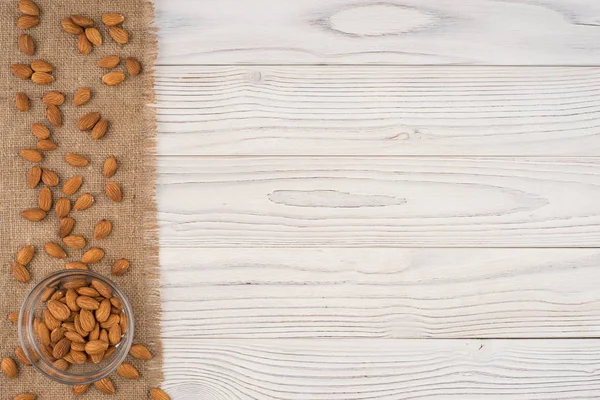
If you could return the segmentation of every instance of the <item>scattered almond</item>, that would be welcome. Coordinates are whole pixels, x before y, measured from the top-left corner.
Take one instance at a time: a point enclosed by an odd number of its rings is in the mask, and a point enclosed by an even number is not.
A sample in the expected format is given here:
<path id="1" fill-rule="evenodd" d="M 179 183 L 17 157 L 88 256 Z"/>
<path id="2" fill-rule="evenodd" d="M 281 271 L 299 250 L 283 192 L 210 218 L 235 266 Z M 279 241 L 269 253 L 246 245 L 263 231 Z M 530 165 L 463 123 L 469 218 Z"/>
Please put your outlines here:
<path id="1" fill-rule="evenodd" d="M 35 253 L 34 247 L 31 244 L 20 249 L 16 256 L 16 261 L 20 264 L 24 266 L 28 265 L 32 259 Z"/>
<path id="2" fill-rule="evenodd" d="M 137 359 L 146 360 L 150 360 L 152 359 L 152 355 L 150 352 L 144 345 L 140 344 L 134 344 L 130 349 L 129 354 L 133 357 Z"/>
<path id="3" fill-rule="evenodd" d="M 124 17 L 120 14 L 116 13 L 107 13 L 102 16 L 102 21 L 104 25 L 109 26 L 114 26 L 119 24 L 123 22 L 124 21 Z"/>
<path id="4" fill-rule="evenodd" d="M 66 269 L 72 269 L 87 270 L 89 269 L 86 264 L 79 262 L 70 262 L 66 264 Z"/>
<path id="5" fill-rule="evenodd" d="M 32 393 L 22 393 L 24 394 L 20 394 L 13 398 L 13 400 L 34 400 L 36 399 L 36 395 Z"/>
<path id="6" fill-rule="evenodd" d="M 20 0 L 18 4 L 18 7 L 21 13 L 28 15 L 34 16 L 38 16 L 39 14 L 39 9 L 37 5 L 31 0 Z"/>
<path id="7" fill-rule="evenodd" d="M 94 199 L 92 195 L 88 193 L 85 193 L 80 196 L 76 201 L 73 208 L 76 211 L 82 211 L 88 208 L 94 203 Z"/>
<path id="8" fill-rule="evenodd" d="M 77 90 L 74 94 L 73 101 L 73 106 L 79 106 L 84 104 L 88 102 L 91 98 L 91 91 L 88 87 L 83 87 L 78 89 Z"/>
<path id="9" fill-rule="evenodd" d="M 110 378 L 104 378 L 100 380 L 95 382 L 94 383 L 95 388 L 102 392 L 103 393 L 113 395 L 111 394 L 115 394 L 115 389 L 113 384 Z"/>
<path id="10" fill-rule="evenodd" d="M 119 65 L 120 61 L 119 57 L 115 55 L 110 55 L 102 58 L 98 61 L 98 66 L 102 68 L 114 68 Z"/>
<path id="11" fill-rule="evenodd" d="M 84 28 L 91 27 L 94 25 L 94 20 L 81 15 L 71 15 L 70 17 L 73 22 L 77 25 Z"/>
<path id="12" fill-rule="evenodd" d="M 115 175 L 116 172 L 118 168 L 118 162 L 116 158 L 114 157 L 109 157 L 111 158 L 107 158 L 104 164 L 103 169 L 103 174 L 105 178 L 110 178 Z"/>
<path id="13" fill-rule="evenodd" d="M 63 238 L 63 242 L 67 247 L 72 248 L 81 249 L 85 246 L 86 242 L 85 238 L 83 236 L 79 235 L 71 235 Z"/>
<path id="14" fill-rule="evenodd" d="M 31 64 L 31 69 L 36 72 L 46 72 L 46 73 L 54 71 L 54 67 L 49 63 L 43 60 L 33 60 Z"/>
<path id="15" fill-rule="evenodd" d="M 91 130 L 98 121 L 100 118 L 100 114 L 97 112 L 93 112 L 85 115 L 80 118 L 77 123 L 77 126 L 80 131 L 84 131 Z"/>
<path id="16" fill-rule="evenodd" d="M 35 44 L 32 37 L 30 35 L 26 34 L 21 34 L 18 39 L 18 46 L 21 52 L 27 55 L 32 56 L 35 54 Z"/>
<path id="17" fill-rule="evenodd" d="M 22 16 L 18 18 L 17 23 L 16 23 L 19 28 L 24 30 L 32 28 L 38 25 L 39 23 L 39 19 L 37 16 L 27 15 L 22 15 Z"/>
<path id="18" fill-rule="evenodd" d="M 68 217 L 61 219 L 59 225 L 59 232 L 58 230 L 59 237 L 63 238 L 67 236 L 72 232 L 75 222 L 76 221 L 72 218 Z"/>
<path id="19" fill-rule="evenodd" d="M 139 379 L 140 375 L 136 368 L 132 365 L 128 363 L 122 363 L 117 369 L 117 373 L 122 377 L 128 379 Z"/>
<path id="20" fill-rule="evenodd" d="M 52 105 L 59 106 L 63 104 L 65 99 L 65 95 L 63 93 L 56 91 L 50 91 L 45 94 L 42 99 L 42 102 L 48 105 L 48 104 Z"/>
<path id="21" fill-rule="evenodd" d="M 22 363 L 28 366 L 30 366 L 32 365 L 28 358 L 26 356 L 23 349 L 21 347 L 17 347 L 15 351 L 15 354 L 18 360 Z"/>
<path id="22" fill-rule="evenodd" d="M 20 151 L 20 153 L 21 157 L 30 162 L 36 163 L 41 162 L 43 157 L 41 153 L 38 151 L 34 149 L 24 149 Z"/>
<path id="23" fill-rule="evenodd" d="M 35 137 L 39 139 L 48 139 L 50 135 L 50 132 L 47 126 L 44 125 L 39 123 L 35 123 L 31 125 L 31 130 Z"/>
<path id="24" fill-rule="evenodd" d="M 71 178 L 65 182 L 62 189 L 64 194 L 67 195 L 72 195 L 77 192 L 77 190 L 81 187 L 83 180 L 82 176 L 76 176 L 72 178 Z"/>
<path id="25" fill-rule="evenodd" d="M 37 186 L 41 180 L 42 170 L 39 166 L 34 166 L 29 170 L 28 177 L 28 186 L 32 189 L 36 187 L 38 187 Z"/>
<path id="26" fill-rule="evenodd" d="M 74 153 L 70 153 L 65 156 L 65 158 L 66 162 L 70 165 L 74 167 L 83 167 L 88 166 L 89 162 L 84 156 Z"/>
<path id="27" fill-rule="evenodd" d="M 109 220 L 104 219 L 100 221 L 95 225 L 94 234 L 94 239 L 96 240 L 100 240 L 104 238 L 110 234 L 112 230 L 112 224 Z"/>
<path id="28" fill-rule="evenodd" d="M 22 79 L 30 79 L 33 73 L 33 70 L 28 66 L 24 64 L 13 64 L 10 68 L 12 74 L 16 77 Z"/>
<path id="29" fill-rule="evenodd" d="M 46 117 L 49 122 L 55 127 L 59 127 L 62 126 L 62 114 L 60 110 L 57 106 L 51 104 L 46 106 Z"/>
<path id="30" fill-rule="evenodd" d="M 67 255 L 65 251 L 61 246 L 54 242 L 48 241 L 45 245 L 45 250 L 47 254 L 53 257 L 61 259 L 65 258 Z"/>
<path id="31" fill-rule="evenodd" d="M 85 384 L 83 385 L 77 385 L 73 386 L 72 390 L 75 395 L 80 396 L 86 393 L 90 386 L 89 384 Z"/>
<path id="32" fill-rule="evenodd" d="M 115 86 L 120 84 L 121 83 L 125 80 L 125 75 L 123 72 L 119 71 L 113 71 L 106 74 L 102 77 L 102 82 L 107 85 L 110 86 Z"/>
<path id="33" fill-rule="evenodd" d="M 23 112 L 29 110 L 30 106 L 29 98 L 28 98 L 26 94 L 22 92 L 18 92 L 16 95 L 15 105 L 18 110 Z"/>
<path id="34" fill-rule="evenodd" d="M 96 46 L 100 46 L 102 43 L 102 37 L 100 33 L 97 28 L 91 27 L 89 27 L 85 29 L 85 34 L 87 38 L 92 44 Z"/>
<path id="35" fill-rule="evenodd" d="M 64 31 L 68 33 L 70 33 L 74 35 L 78 35 L 83 33 L 83 31 L 82 27 L 74 23 L 72 19 L 69 17 L 61 19 L 61 25 Z"/>
<path id="36" fill-rule="evenodd" d="M 56 149 L 57 147 L 56 143 L 51 140 L 47 139 L 42 139 L 44 140 L 39 140 L 36 145 L 38 150 L 45 151 L 51 151 Z"/>
<path id="37" fill-rule="evenodd" d="M 35 83 L 39 85 L 47 85 L 53 82 L 54 81 L 54 77 L 48 73 L 44 72 L 34 72 L 31 77 L 31 80 Z"/>
<path id="38" fill-rule="evenodd" d="M 102 138 L 106 133 L 108 128 L 108 120 L 104 118 L 102 118 L 95 124 L 92 130 L 91 135 L 92 138 L 98 140 Z"/>
<path id="39" fill-rule="evenodd" d="M 120 44 L 127 44 L 129 40 L 129 36 L 128 32 L 121 28 L 116 26 L 110 26 L 109 29 L 109 33 L 111 37 L 112 37 L 114 41 Z"/>
<path id="40" fill-rule="evenodd" d="M 30 274 L 26 267 L 16 262 L 14 262 L 12 266 L 12 269 L 13 275 L 18 282 L 24 283 L 29 282 L 30 278 Z"/>
<path id="41" fill-rule="evenodd" d="M 152 399 L 153 400 L 170 400 L 170 398 L 168 394 L 161 389 L 159 388 L 154 388 L 150 389 L 150 395 Z"/>
<path id="42" fill-rule="evenodd" d="M 8 357 L 4 357 L 1 362 L 1 368 L 3 372 L 7 377 L 12 378 L 16 378 L 18 373 L 17 366 L 15 362 L 12 358 Z"/>
<path id="43" fill-rule="evenodd" d="M 122 193 L 121 189 L 117 183 L 113 182 L 108 182 L 105 186 L 105 192 L 108 198 L 115 202 L 121 202 L 122 200 Z"/>
<path id="44" fill-rule="evenodd" d="M 114 264 L 112 268 L 112 275 L 117 276 L 121 276 L 125 274 L 129 268 L 130 264 L 128 260 L 123 258 L 118 260 L 114 263 Z"/>
<path id="45" fill-rule="evenodd" d="M 19 313 L 20 312 L 16 311 L 8 314 L 8 319 L 15 324 L 19 323 L 18 322 L 19 317 Z"/>
<path id="46" fill-rule="evenodd" d="M 92 51 L 93 47 L 92 44 L 88 39 L 84 33 L 80 34 L 79 34 L 77 42 L 77 48 L 80 54 L 86 55 L 88 54 Z"/>
<path id="47" fill-rule="evenodd" d="M 132 57 L 128 57 L 126 60 L 126 68 L 129 74 L 133 76 L 136 76 L 140 74 L 141 70 L 141 66 L 140 62 L 136 59 Z"/>
<path id="48" fill-rule="evenodd" d="M 104 256 L 104 251 L 100 248 L 91 248 L 83 254 L 81 261 L 85 264 L 90 264 L 99 262 Z"/>
<path id="49" fill-rule="evenodd" d="M 59 183 L 59 179 L 57 174 L 51 170 L 43 169 L 42 172 L 42 176 L 41 178 L 44 184 L 50 187 L 54 187 L 58 185 Z"/>
<path id="50" fill-rule="evenodd" d="M 29 209 L 22 211 L 21 216 L 25 219 L 34 222 L 38 222 L 42 220 L 46 217 L 46 212 L 41 209 L 37 208 L 31 208 L 33 209 Z"/>

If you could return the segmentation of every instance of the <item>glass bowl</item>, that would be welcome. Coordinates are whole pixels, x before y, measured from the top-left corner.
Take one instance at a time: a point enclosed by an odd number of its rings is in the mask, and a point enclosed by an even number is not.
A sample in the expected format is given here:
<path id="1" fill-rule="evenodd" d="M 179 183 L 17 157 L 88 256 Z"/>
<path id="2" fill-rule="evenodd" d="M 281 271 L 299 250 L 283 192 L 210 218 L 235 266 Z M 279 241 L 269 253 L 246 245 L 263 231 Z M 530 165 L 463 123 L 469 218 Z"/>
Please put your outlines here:
<path id="1" fill-rule="evenodd" d="M 111 281 L 102 275 L 86 270 L 64 270 L 49 275 L 34 287 L 26 297 L 21 309 L 18 324 L 18 331 L 20 343 L 27 358 L 36 369 L 48 377 L 60 383 L 71 385 L 81 385 L 95 382 L 113 373 L 126 357 L 133 342 L 134 328 L 134 320 L 131 305 L 124 293 Z M 65 371 L 53 364 L 55 360 L 51 359 L 34 328 L 35 319 L 44 320 L 43 312 L 47 307 L 42 297 L 53 289 L 62 289 L 65 285 L 70 286 L 77 285 L 80 280 L 89 285 L 93 280 L 98 280 L 111 287 L 113 297 L 118 297 L 122 303 L 122 311 L 127 318 L 127 329 L 120 342 L 112 353 L 97 363 L 87 362 L 83 364 L 69 364 Z"/>

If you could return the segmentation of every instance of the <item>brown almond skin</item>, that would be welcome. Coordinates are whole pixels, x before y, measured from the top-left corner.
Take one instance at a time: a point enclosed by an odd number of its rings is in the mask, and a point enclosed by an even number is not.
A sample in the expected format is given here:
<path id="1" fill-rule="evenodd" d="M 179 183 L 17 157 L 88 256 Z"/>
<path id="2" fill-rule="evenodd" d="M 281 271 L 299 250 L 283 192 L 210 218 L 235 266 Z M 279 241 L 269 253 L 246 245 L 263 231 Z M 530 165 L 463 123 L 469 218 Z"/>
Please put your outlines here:
<path id="1" fill-rule="evenodd" d="M 101 302 L 99 307 L 95 312 L 95 317 L 98 322 L 102 323 L 109 319 L 110 314 L 111 316 L 110 310 L 111 312 L 111 305 L 109 300 L 107 299 L 106 299 Z"/>
<path id="2" fill-rule="evenodd" d="M 83 156 L 75 153 L 70 153 L 65 156 L 65 158 L 66 162 L 70 165 L 74 167 L 84 167 L 90 164 L 86 157 Z"/>
<path id="3" fill-rule="evenodd" d="M 121 340 L 122 334 L 120 325 L 116 324 L 109 329 L 108 339 L 109 338 L 110 345 L 115 345 L 115 346 L 121 342 Z"/>
<path id="4" fill-rule="evenodd" d="M 90 386 L 89 384 L 86 384 L 82 385 L 77 385 L 73 386 L 72 390 L 75 395 L 80 396 L 86 393 L 88 390 Z"/>
<path id="5" fill-rule="evenodd" d="M 28 177 L 28 184 L 29 188 L 33 189 L 38 186 L 39 182 L 41 181 L 42 169 L 38 166 L 34 166 L 29 170 Z"/>
<path id="6" fill-rule="evenodd" d="M 91 91 L 88 87 L 84 87 L 77 89 L 78 90 L 74 93 L 73 100 L 73 106 L 80 106 L 86 104 L 91 98 Z"/>
<path id="7" fill-rule="evenodd" d="M 123 22 L 125 18 L 120 14 L 116 13 L 107 13 L 102 16 L 102 21 L 104 25 L 109 26 L 114 26 L 119 24 Z"/>
<path id="8" fill-rule="evenodd" d="M 38 25 L 39 23 L 39 19 L 37 16 L 23 15 L 22 16 L 18 18 L 17 23 L 16 23 L 19 28 L 24 30 L 32 28 Z"/>
<path id="9" fill-rule="evenodd" d="M 31 208 L 33 209 L 29 209 L 22 211 L 21 215 L 23 218 L 32 222 L 38 222 L 44 219 L 47 215 L 45 211 L 38 208 Z"/>
<path id="10" fill-rule="evenodd" d="M 38 202 L 39 208 L 46 212 L 49 212 L 52 206 L 52 193 L 49 188 L 45 187 L 40 192 L 38 198 Z"/>
<path id="11" fill-rule="evenodd" d="M 136 344 L 131 347 L 129 352 L 131 356 L 137 359 L 146 360 L 150 360 L 152 359 L 152 355 L 150 352 L 144 345 L 140 344 Z"/>
<path id="12" fill-rule="evenodd" d="M 104 118 L 102 118 L 96 123 L 92 129 L 91 136 L 93 139 L 98 140 L 105 136 L 106 133 L 108 129 L 108 120 Z"/>
<path id="13" fill-rule="evenodd" d="M 16 261 L 20 264 L 24 266 L 28 265 L 29 263 L 32 259 L 35 253 L 34 247 L 31 244 L 20 249 L 16 256 Z"/>
<path id="14" fill-rule="evenodd" d="M 55 127 L 59 127 L 62 126 L 63 122 L 62 113 L 58 107 L 54 105 L 49 104 L 46 108 L 46 117 L 49 122 Z"/>
<path id="15" fill-rule="evenodd" d="M 37 5 L 31 0 L 20 0 L 18 4 L 19 11 L 24 14 L 34 16 L 38 16 L 39 14 L 39 9 Z"/>
<path id="16" fill-rule="evenodd" d="M 53 257 L 61 259 L 66 258 L 67 254 L 61 246 L 53 242 L 49 241 L 45 243 L 45 249 L 47 254 Z"/>
<path id="17" fill-rule="evenodd" d="M 22 92 L 18 92 L 16 95 L 15 104 L 17 109 L 22 112 L 28 111 L 30 107 L 30 103 L 29 99 L 26 94 Z"/>
<path id="18" fill-rule="evenodd" d="M 93 314 L 90 310 L 84 309 L 82 309 L 79 314 L 81 327 L 85 332 L 90 332 L 95 329 L 96 323 L 95 318 Z M 92 340 L 91 336 L 89 339 Z"/>
<path id="19" fill-rule="evenodd" d="M 81 337 L 82 336 L 78 334 L 82 341 L 80 342 L 72 342 L 71 345 L 71 350 L 74 351 L 81 352 L 85 352 L 85 346 L 86 340 Z"/>
<path id="20" fill-rule="evenodd" d="M 42 139 L 37 142 L 37 149 L 43 151 L 51 151 L 56 149 L 58 145 L 51 140 L 47 139 Z"/>
<path id="21" fill-rule="evenodd" d="M 51 64 L 46 61 L 42 60 L 33 60 L 31 63 L 31 67 L 33 71 L 38 72 L 47 72 L 45 73 L 51 72 L 55 69 L 54 68 Z"/>
<path id="22" fill-rule="evenodd" d="M 42 294 L 41 298 L 40 298 L 42 302 L 46 302 L 51 299 L 51 298 L 54 294 L 56 291 L 56 289 L 52 287 L 50 287 L 46 289 L 45 290 Z"/>
<path id="23" fill-rule="evenodd" d="M 90 42 L 84 33 L 80 34 L 79 34 L 77 42 L 77 50 L 78 50 L 80 54 L 86 55 L 90 53 L 92 51 L 93 47 L 92 43 Z"/>
<path id="24" fill-rule="evenodd" d="M 39 85 L 47 85 L 53 82 L 54 81 L 54 77 L 50 74 L 45 72 L 34 72 L 31 77 L 32 82 L 33 82 Z"/>
<path id="25" fill-rule="evenodd" d="M 114 264 L 111 271 L 112 275 L 117 276 L 121 276 L 125 274 L 129 268 L 130 264 L 128 260 L 123 258 L 118 260 L 117 260 Z"/>
<path id="26" fill-rule="evenodd" d="M 99 120 L 101 115 L 97 112 L 93 112 L 85 115 L 80 118 L 77 123 L 77 126 L 80 131 L 86 131 L 91 130 L 94 126 Z"/>
<path id="27" fill-rule="evenodd" d="M 129 36 L 128 32 L 123 29 L 116 26 L 113 26 L 109 27 L 109 33 L 113 40 L 118 43 L 121 44 L 127 44 L 129 40 Z"/>
<path id="28" fill-rule="evenodd" d="M 89 27 L 85 29 L 85 34 L 87 38 L 92 44 L 96 46 L 100 46 L 102 43 L 102 37 L 100 33 L 97 28 L 91 27 Z"/>
<path id="29" fill-rule="evenodd" d="M 79 189 L 81 186 L 83 182 L 83 180 L 82 176 L 76 176 L 71 178 L 64 183 L 63 188 L 62 190 L 65 195 L 72 195 L 76 193 Z"/>
<path id="30" fill-rule="evenodd" d="M 36 332 L 42 344 L 47 345 L 51 344 L 50 335 L 50 331 L 49 329 L 44 322 L 39 322 L 36 327 Z"/>
<path id="31" fill-rule="evenodd" d="M 46 186 L 53 187 L 57 186 L 59 183 L 59 179 L 57 174 L 51 170 L 43 169 L 42 172 L 42 176 L 41 178 L 43 182 Z"/>
<path id="32" fill-rule="evenodd" d="M 110 86 L 116 86 L 122 83 L 125 79 L 125 75 L 123 72 L 117 71 L 113 71 L 106 74 L 102 77 L 102 81 L 105 85 Z"/>
<path id="33" fill-rule="evenodd" d="M 60 220 L 59 227 L 59 232 L 58 230 L 59 237 L 63 238 L 69 235 L 72 232 L 75 222 L 74 218 L 66 217 Z"/>
<path id="34" fill-rule="evenodd" d="M 83 263 L 79 262 L 70 262 L 65 265 L 66 269 L 72 269 L 87 270 L 89 269 L 87 265 Z"/>
<path id="35" fill-rule="evenodd" d="M 117 373 L 122 377 L 128 379 L 139 379 L 140 375 L 136 368 L 132 365 L 128 363 L 122 363 L 117 369 Z"/>
<path id="36" fill-rule="evenodd" d="M 64 321 L 68 319 L 71 315 L 71 311 L 66 304 L 62 303 L 57 300 L 48 300 L 47 306 L 49 311 L 54 317 L 60 321 Z"/>
<path id="37" fill-rule="evenodd" d="M 16 77 L 22 79 L 30 79 L 33 73 L 33 70 L 28 66 L 24 64 L 13 64 L 10 68 L 12 74 Z"/>
<path id="38" fill-rule="evenodd" d="M 86 241 L 84 237 L 80 235 L 71 235 L 64 238 L 63 237 L 63 242 L 66 246 L 70 248 L 81 249 L 85 247 Z"/>
<path id="39" fill-rule="evenodd" d="M 24 149 L 20 151 L 20 153 L 21 157 L 26 160 L 33 163 L 38 163 L 42 161 L 43 157 L 41 153 L 37 150 L 33 149 Z"/>
<path id="40" fill-rule="evenodd" d="M 105 160 L 105 162 L 103 168 L 103 174 L 105 178 L 110 178 L 116 174 L 118 167 L 118 162 L 116 158 L 114 157 L 110 157 Z"/>
<path id="41" fill-rule="evenodd" d="M 66 337 L 57 342 L 53 349 L 53 354 L 54 358 L 58 358 L 56 359 L 62 358 L 70 352 L 71 345 L 71 341 L 67 338 Z"/>
<path id="42" fill-rule="evenodd" d="M 113 182 L 108 182 L 105 186 L 105 192 L 108 198 L 115 202 L 121 202 L 122 200 L 122 193 L 121 189 L 117 183 Z"/>
<path id="43" fill-rule="evenodd" d="M 107 342 L 100 340 L 90 340 L 90 341 L 86 343 L 85 350 L 86 354 L 97 354 L 103 352 L 107 350 L 108 346 Z"/>
<path id="44" fill-rule="evenodd" d="M 64 31 L 71 34 L 75 35 L 79 35 L 83 33 L 84 32 L 82 27 L 74 23 L 72 19 L 70 17 L 66 17 L 61 20 L 61 25 Z"/>
<path id="45" fill-rule="evenodd" d="M 120 63 L 120 59 L 118 56 L 114 55 L 110 55 L 102 58 L 98 61 L 98 66 L 102 68 L 113 68 L 117 67 Z"/>
<path id="46" fill-rule="evenodd" d="M 138 76 L 141 72 L 141 66 L 140 62 L 136 59 L 132 57 L 128 57 L 126 60 L 126 68 L 129 74 L 133 76 Z"/>
<path id="47" fill-rule="evenodd" d="M 80 15 L 71 15 L 70 18 L 75 24 L 79 26 L 84 28 L 91 27 L 94 25 L 94 20 L 90 18 Z"/>
<path id="48" fill-rule="evenodd" d="M 83 254 L 81 261 L 85 264 L 89 264 L 96 263 L 100 261 L 101 261 L 104 256 L 104 251 L 100 248 L 90 248 L 88 251 Z"/>
<path id="49" fill-rule="evenodd" d="M 17 281 L 22 283 L 26 283 L 30 281 L 30 274 L 26 267 L 16 262 L 15 261 L 12 265 L 12 269 L 13 275 Z"/>
<path id="50" fill-rule="evenodd" d="M 83 351 L 85 350 L 80 351 L 76 350 L 71 350 L 70 353 L 71 359 L 73 360 L 73 364 L 79 364 L 79 365 L 83 364 L 87 361 L 87 357 L 85 352 Z M 85 349 L 85 345 L 83 345 L 83 349 Z"/>
<path id="51" fill-rule="evenodd" d="M 119 324 L 120 320 L 120 318 L 118 315 L 110 313 L 110 314 L 106 321 L 105 321 L 100 324 L 100 328 L 105 329 L 110 329 L 113 325 L 118 324 Z"/>
<path id="52" fill-rule="evenodd" d="M 65 296 L 66 300 L 66 304 L 69 308 L 71 311 L 78 312 L 80 311 L 80 307 L 76 304 L 76 300 L 78 296 L 78 294 L 75 289 L 68 289 L 66 294 Z"/>
<path id="53" fill-rule="evenodd" d="M 150 390 L 150 395 L 152 399 L 153 400 L 170 400 L 170 398 L 166 392 L 159 388 L 153 388 L 151 389 Z"/>
<path id="54" fill-rule="evenodd" d="M 17 377 L 18 373 L 17 365 L 13 359 L 9 357 L 4 357 L 1 362 L 1 368 L 4 374 L 8 377 L 13 379 Z"/>
<path id="55" fill-rule="evenodd" d="M 92 195 L 88 193 L 84 193 L 86 194 L 83 194 L 77 199 L 73 208 L 76 211 L 82 211 L 90 207 L 94 204 L 94 199 Z"/>
<path id="56" fill-rule="evenodd" d="M 9 320 L 15 324 L 17 324 L 18 323 L 19 313 L 20 312 L 16 311 L 8 314 L 7 317 Z"/>
<path id="57" fill-rule="evenodd" d="M 104 219 L 100 221 L 95 225 L 94 234 L 94 240 L 100 240 L 108 236 L 112 231 L 112 224 L 109 220 Z"/>
<path id="58" fill-rule="evenodd" d="M 99 294 L 104 297 L 108 299 L 112 297 L 112 289 L 105 283 L 99 280 L 95 279 L 94 278 L 91 282 L 91 286 L 98 291 Z"/>
<path id="59" fill-rule="evenodd" d="M 18 46 L 21 52 L 29 56 L 33 56 L 35 53 L 35 43 L 33 39 L 30 35 L 26 34 L 21 34 L 19 37 L 18 42 Z"/>
<path id="60" fill-rule="evenodd" d="M 102 392 L 103 393 L 108 394 L 110 395 L 115 394 L 115 389 L 113 384 L 110 378 L 104 378 L 100 380 L 95 382 L 94 383 L 95 388 Z"/>
<path id="61" fill-rule="evenodd" d="M 28 358 L 26 356 L 23 349 L 21 347 L 17 347 L 15 351 L 15 354 L 18 360 L 22 363 L 28 366 L 30 366 L 32 365 Z"/>
<path id="62" fill-rule="evenodd" d="M 55 212 L 58 218 L 61 219 L 67 217 L 70 212 L 71 208 L 71 203 L 69 199 L 65 197 L 61 197 L 63 198 L 59 198 L 56 202 L 55 208 Z"/>
<path id="63" fill-rule="evenodd" d="M 114 296 L 110 298 L 110 301 L 113 306 L 118 309 L 121 310 L 124 308 L 122 301 L 117 297 Z"/>
<path id="64" fill-rule="evenodd" d="M 69 365 L 69 364 L 66 360 L 62 359 L 58 359 L 60 360 L 56 360 L 53 364 L 54 367 L 60 370 L 62 370 L 64 371 L 68 369 Z"/>
<path id="65" fill-rule="evenodd" d="M 88 296 L 79 296 L 76 300 L 78 306 L 84 310 L 93 311 L 97 310 L 99 307 L 100 303 L 93 298 L 92 298 Z"/>
<path id="66" fill-rule="evenodd" d="M 22 393 L 13 398 L 13 400 L 35 400 L 37 396 L 35 394 L 31 393 Z"/>
<path id="67" fill-rule="evenodd" d="M 31 131 L 35 137 L 41 140 L 50 138 L 50 131 L 46 125 L 39 123 L 35 123 L 31 125 Z"/>
<path id="68" fill-rule="evenodd" d="M 62 93 L 57 91 L 52 91 L 48 92 L 43 96 L 42 101 L 44 104 L 51 105 L 60 106 L 64 103 L 65 97 L 66 96 Z"/>

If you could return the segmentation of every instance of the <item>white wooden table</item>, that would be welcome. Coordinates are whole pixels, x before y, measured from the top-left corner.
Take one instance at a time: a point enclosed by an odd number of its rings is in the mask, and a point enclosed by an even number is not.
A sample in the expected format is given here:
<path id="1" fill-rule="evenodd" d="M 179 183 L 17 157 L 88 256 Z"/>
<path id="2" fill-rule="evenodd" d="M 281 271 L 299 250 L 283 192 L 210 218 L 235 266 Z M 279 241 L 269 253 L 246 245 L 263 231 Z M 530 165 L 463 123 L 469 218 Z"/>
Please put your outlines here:
<path id="1" fill-rule="evenodd" d="M 175 400 L 297 399 L 302 400 L 448 399 L 565 400 L 600 398 L 600 236 L 600 3 L 596 0 L 156 0 L 160 45 L 156 82 L 160 130 L 158 190 L 164 306 L 165 387 Z"/>

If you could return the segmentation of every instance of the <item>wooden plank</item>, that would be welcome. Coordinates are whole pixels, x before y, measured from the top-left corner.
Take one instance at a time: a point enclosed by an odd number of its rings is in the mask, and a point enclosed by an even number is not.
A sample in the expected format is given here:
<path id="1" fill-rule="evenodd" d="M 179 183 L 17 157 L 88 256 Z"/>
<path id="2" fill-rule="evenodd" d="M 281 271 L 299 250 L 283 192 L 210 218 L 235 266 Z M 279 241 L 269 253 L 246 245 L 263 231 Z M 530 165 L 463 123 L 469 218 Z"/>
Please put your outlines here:
<path id="1" fill-rule="evenodd" d="M 596 287 L 600 277 L 600 250 L 588 249 L 275 249 L 268 248 L 205 249 L 162 247 L 161 254 L 164 312 L 162 327 L 164 336 L 183 338 L 423 338 L 595 337 L 600 329 L 600 293 Z"/>
<path id="2" fill-rule="evenodd" d="M 166 155 L 537 155 L 600 155 L 600 68 L 474 67 L 298 66 L 270 67 L 230 67 L 180 66 L 159 68 L 156 83 L 160 129 L 160 153 Z"/>
<path id="3" fill-rule="evenodd" d="M 600 388 L 597 372 L 600 367 L 600 340 L 594 340 L 351 340 L 182 340 L 166 339 L 165 344 L 165 387 L 174 400 L 192 399 L 289 400 L 414 400 L 418 399 L 437 400 L 569 400 L 597 398 Z"/>
<path id="4" fill-rule="evenodd" d="M 503 247 L 599 247 L 600 241 L 600 158 L 537 158 L 351 157 L 159 157 L 158 191 L 161 243 L 166 246 L 197 247 Z"/>
<path id="5" fill-rule="evenodd" d="M 191 0 L 156 1 L 160 41 L 160 64 L 322 64 L 426 64 L 545 65 L 598 65 L 600 45 L 600 4 L 594 0 L 514 0 L 510 1 L 472 0 L 451 1 L 447 0 L 390 0 L 383 2 L 376 0 L 327 0 L 282 1 L 278 0 L 222 0 L 217 8 L 214 2 Z"/>

